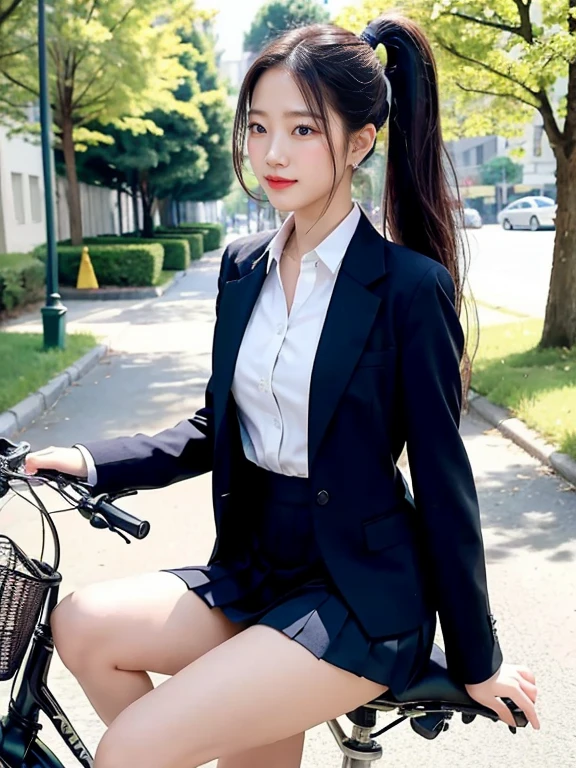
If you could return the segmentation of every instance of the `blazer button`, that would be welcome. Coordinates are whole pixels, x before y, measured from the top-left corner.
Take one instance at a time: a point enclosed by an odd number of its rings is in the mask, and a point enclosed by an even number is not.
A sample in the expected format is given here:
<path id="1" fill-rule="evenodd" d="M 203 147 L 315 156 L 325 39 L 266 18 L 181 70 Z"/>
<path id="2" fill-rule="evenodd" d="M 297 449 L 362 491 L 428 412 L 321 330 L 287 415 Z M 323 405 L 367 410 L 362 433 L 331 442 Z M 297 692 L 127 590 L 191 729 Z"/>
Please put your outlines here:
<path id="1" fill-rule="evenodd" d="M 317 496 L 316 500 L 318 504 L 323 506 L 327 504 L 330 498 L 328 492 L 325 490 L 321 490 L 317 495 Z"/>

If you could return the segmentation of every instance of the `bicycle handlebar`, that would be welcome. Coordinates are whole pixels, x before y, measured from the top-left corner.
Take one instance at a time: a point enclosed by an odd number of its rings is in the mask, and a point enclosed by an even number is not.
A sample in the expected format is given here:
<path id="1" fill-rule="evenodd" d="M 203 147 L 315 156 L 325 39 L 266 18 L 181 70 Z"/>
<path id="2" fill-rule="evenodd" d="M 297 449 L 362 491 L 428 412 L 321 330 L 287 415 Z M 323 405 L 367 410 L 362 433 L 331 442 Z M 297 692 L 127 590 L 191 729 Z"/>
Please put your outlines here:
<path id="1" fill-rule="evenodd" d="M 150 530 L 150 522 L 140 519 L 112 504 L 114 499 L 126 494 L 93 496 L 83 479 L 75 476 L 49 469 L 41 469 L 34 475 L 24 475 L 20 469 L 30 448 L 30 444 L 23 442 L 17 444 L 0 437 L 0 495 L 4 495 L 8 490 L 10 481 L 16 479 L 31 483 L 35 478 L 56 483 L 56 488 L 53 484 L 49 485 L 70 501 L 95 528 L 107 528 L 117 533 L 121 531 L 138 540 L 145 538 Z M 63 489 L 69 485 L 80 498 L 73 498 Z"/>
<path id="2" fill-rule="evenodd" d="M 113 528 L 121 530 L 136 539 L 144 539 L 148 534 L 150 530 L 150 522 L 141 520 L 110 503 L 102 499 L 98 500 L 94 503 L 95 510 L 104 517 Z"/>

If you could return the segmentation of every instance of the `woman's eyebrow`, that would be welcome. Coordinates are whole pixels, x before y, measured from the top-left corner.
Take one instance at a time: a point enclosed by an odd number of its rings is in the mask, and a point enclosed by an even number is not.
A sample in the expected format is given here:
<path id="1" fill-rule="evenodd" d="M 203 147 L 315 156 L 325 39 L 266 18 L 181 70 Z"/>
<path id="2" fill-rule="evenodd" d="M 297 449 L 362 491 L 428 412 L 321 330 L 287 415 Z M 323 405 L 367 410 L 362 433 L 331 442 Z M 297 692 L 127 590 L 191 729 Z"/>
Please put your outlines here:
<path id="1" fill-rule="evenodd" d="M 320 114 L 313 113 L 305 109 L 303 110 L 295 110 L 285 111 L 283 114 L 284 117 L 309 117 L 318 120 L 323 120 Z M 253 116 L 257 115 L 260 116 L 267 116 L 267 114 L 264 110 L 256 109 L 250 109 L 248 115 Z"/>

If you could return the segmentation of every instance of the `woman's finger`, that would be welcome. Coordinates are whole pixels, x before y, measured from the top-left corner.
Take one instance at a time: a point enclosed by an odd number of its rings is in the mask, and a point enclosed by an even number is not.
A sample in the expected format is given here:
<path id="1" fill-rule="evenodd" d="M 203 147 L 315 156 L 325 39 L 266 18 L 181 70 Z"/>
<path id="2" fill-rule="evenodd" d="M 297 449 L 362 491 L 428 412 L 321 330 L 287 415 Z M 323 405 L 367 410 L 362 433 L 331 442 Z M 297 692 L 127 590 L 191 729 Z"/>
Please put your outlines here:
<path id="1" fill-rule="evenodd" d="M 485 706 L 494 711 L 503 722 L 510 726 L 515 726 L 516 724 L 513 716 L 510 710 L 500 698 L 494 697 L 489 700 L 480 702 Z"/>
<path id="2" fill-rule="evenodd" d="M 537 696 L 537 687 L 527 680 L 522 677 L 519 682 L 519 686 L 535 705 Z"/>
<path id="3" fill-rule="evenodd" d="M 517 670 L 521 677 L 529 682 L 534 685 L 536 681 L 534 673 L 528 668 L 517 664 Z"/>
<path id="4" fill-rule="evenodd" d="M 540 728 L 539 720 L 533 703 L 526 693 L 521 688 L 513 688 L 508 695 L 508 696 L 524 713 L 534 729 L 539 730 Z"/>

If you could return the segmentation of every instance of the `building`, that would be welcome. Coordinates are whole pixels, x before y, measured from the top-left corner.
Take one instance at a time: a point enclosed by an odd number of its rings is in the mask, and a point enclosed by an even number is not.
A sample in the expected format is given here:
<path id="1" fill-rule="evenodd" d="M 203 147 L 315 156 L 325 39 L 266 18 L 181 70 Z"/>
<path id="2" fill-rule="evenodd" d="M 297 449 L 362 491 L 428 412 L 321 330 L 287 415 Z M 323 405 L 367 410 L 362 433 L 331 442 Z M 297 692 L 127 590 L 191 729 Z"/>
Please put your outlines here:
<path id="1" fill-rule="evenodd" d="M 13 252 L 28 252 L 35 246 L 46 241 L 46 231 L 44 207 L 44 191 L 41 148 L 38 143 L 34 143 L 22 137 L 8 138 L 8 130 L 0 126 L 0 253 Z"/>

